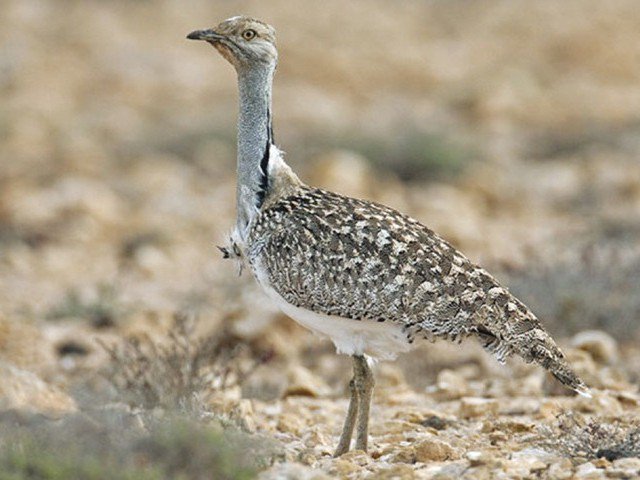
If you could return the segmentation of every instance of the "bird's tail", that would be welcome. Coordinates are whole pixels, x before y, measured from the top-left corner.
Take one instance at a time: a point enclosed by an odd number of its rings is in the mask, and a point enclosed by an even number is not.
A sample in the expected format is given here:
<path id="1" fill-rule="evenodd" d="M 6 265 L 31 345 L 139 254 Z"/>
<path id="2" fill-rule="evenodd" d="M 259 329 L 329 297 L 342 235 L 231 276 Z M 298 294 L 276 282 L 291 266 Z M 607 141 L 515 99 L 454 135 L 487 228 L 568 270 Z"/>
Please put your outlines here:
<path id="1" fill-rule="evenodd" d="M 579 394 L 584 396 L 591 397 L 589 390 L 585 383 L 582 381 L 569 364 L 564 354 L 549 335 L 543 330 L 539 330 L 542 335 L 538 335 L 538 339 L 529 345 L 523 356 L 526 360 L 530 359 L 545 368 L 557 378 L 562 383 L 575 391 Z"/>
<path id="2" fill-rule="evenodd" d="M 501 310 L 500 315 L 493 316 L 497 321 L 488 323 L 482 322 L 475 325 L 475 332 L 483 346 L 488 350 L 496 355 L 499 361 L 503 361 L 509 355 L 516 354 L 529 363 L 534 362 L 545 368 L 562 383 L 583 396 L 591 396 L 588 388 L 571 367 L 564 354 L 544 328 L 540 322 L 522 303 L 514 299 L 513 300 L 517 308 Z"/>

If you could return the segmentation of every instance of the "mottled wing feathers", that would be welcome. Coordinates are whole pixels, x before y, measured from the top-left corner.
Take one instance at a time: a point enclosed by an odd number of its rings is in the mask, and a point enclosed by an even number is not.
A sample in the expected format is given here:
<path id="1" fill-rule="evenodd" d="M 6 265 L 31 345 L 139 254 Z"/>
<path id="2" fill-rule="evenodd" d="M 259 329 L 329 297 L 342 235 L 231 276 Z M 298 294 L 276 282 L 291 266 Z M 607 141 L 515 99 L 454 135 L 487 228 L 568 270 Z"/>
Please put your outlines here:
<path id="1" fill-rule="evenodd" d="M 562 382 L 578 390 L 585 387 L 567 365 L 563 355 L 535 316 L 492 277 L 428 228 L 413 219 L 385 206 L 303 186 L 297 193 L 273 203 L 257 217 L 247 242 L 249 262 L 258 262 L 266 269 L 270 284 L 288 303 L 320 313 L 357 320 L 387 321 L 401 323 L 409 341 L 422 337 L 455 340 L 472 334 L 502 361 L 510 354 L 517 353 L 527 361 L 536 361 L 553 372 Z"/>

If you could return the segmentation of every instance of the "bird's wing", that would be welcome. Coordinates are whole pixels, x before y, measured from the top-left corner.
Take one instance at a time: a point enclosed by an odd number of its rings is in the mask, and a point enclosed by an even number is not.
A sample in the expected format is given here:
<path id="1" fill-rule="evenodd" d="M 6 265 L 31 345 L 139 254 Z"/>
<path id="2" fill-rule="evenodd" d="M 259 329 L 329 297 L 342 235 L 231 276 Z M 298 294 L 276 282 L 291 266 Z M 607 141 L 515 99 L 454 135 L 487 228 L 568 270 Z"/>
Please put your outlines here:
<path id="1" fill-rule="evenodd" d="M 249 237 L 249 260 L 258 259 L 266 270 L 271 285 L 288 303 L 320 313 L 358 320 L 401 322 L 410 342 L 416 337 L 456 339 L 473 334 L 501 360 L 515 352 L 528 361 L 536 361 L 553 372 L 562 382 L 579 390 L 582 383 L 566 363 L 564 356 L 532 312 L 487 272 L 473 263 L 438 235 L 417 221 L 386 206 L 305 187 L 295 194 L 277 201 L 259 215 Z"/>

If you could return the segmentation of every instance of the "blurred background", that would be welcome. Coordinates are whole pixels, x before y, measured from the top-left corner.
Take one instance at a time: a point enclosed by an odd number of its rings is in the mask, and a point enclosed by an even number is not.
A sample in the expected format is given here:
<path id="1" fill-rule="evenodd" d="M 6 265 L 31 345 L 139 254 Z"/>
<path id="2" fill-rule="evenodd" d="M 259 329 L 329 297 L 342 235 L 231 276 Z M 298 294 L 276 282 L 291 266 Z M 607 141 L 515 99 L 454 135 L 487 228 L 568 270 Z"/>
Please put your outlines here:
<path id="1" fill-rule="evenodd" d="M 259 380 L 242 387 L 242 397 L 280 398 L 302 378 L 340 396 L 349 372 L 349 361 L 334 356 L 332 345 L 311 336 L 269 306 L 246 273 L 239 278 L 234 264 L 223 261 L 215 246 L 224 244 L 234 222 L 236 87 L 234 70 L 208 45 L 185 40 L 185 34 L 243 12 L 276 26 L 280 56 L 274 95 L 275 134 L 289 162 L 306 183 L 391 205 L 419 219 L 502 279 L 564 343 L 618 362 L 619 376 L 580 366 L 592 384 L 613 388 L 606 378 L 635 383 L 639 364 L 640 284 L 640 14 L 636 1 L 554 0 L 308 1 L 98 0 L 2 0 L 0 20 L 0 356 L 4 365 L 31 372 L 66 395 L 110 361 L 96 341 L 167 335 L 177 314 L 194 316 L 198 333 L 220 331 L 269 353 Z M 397 375 L 411 373 L 410 387 L 417 392 L 438 381 L 438 368 L 460 365 L 484 354 L 435 346 L 400 361 Z M 501 370 L 483 359 L 479 370 L 460 372 L 465 379 L 484 378 Z M 293 362 L 304 366 L 304 372 L 282 373 Z M 587 344 L 575 335 L 589 329 Z"/>

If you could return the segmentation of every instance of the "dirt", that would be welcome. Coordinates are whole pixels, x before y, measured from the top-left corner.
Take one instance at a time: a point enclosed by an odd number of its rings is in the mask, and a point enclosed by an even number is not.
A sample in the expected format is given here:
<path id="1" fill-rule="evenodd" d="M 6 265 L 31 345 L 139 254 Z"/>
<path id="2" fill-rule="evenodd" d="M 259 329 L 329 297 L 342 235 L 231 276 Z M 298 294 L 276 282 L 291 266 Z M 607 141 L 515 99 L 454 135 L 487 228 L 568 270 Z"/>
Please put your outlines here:
<path id="1" fill-rule="evenodd" d="M 321 2 L 193 1 L 130 2 L 5 0 L 0 23 L 0 366 L 0 410 L 40 414 L 53 420 L 85 410 L 88 397 L 122 401 L 103 377 L 111 358 L 98 341 L 113 345 L 131 338 L 166 340 L 177 312 L 197 319 L 194 336 L 219 331 L 248 348 L 255 365 L 240 385 L 222 392 L 214 387 L 203 408 L 225 415 L 253 435 L 264 434 L 282 444 L 284 453 L 260 478 L 470 478 L 640 478 L 640 462 L 633 435 L 639 413 L 640 236 L 639 50 L 640 11 L 634 1 L 444 2 Z M 290 162 L 307 182 L 343 193 L 387 203 L 419 219 L 497 275 L 542 318 L 594 393 L 591 400 L 571 394 L 539 369 L 514 360 L 501 367 L 471 341 L 462 345 L 428 344 L 394 362 L 377 365 L 369 451 L 331 458 L 346 410 L 350 365 L 329 343 L 304 331 L 266 302 L 246 272 L 242 275 L 217 252 L 234 223 L 236 85 L 233 71 L 208 46 L 186 42 L 184 34 L 240 12 L 263 18 L 277 27 L 280 53 L 274 100 L 276 135 Z"/>

